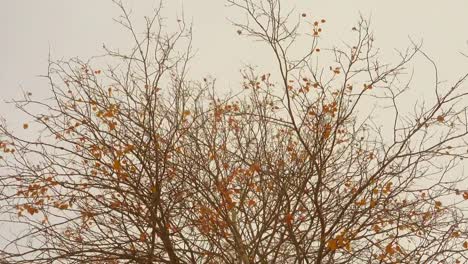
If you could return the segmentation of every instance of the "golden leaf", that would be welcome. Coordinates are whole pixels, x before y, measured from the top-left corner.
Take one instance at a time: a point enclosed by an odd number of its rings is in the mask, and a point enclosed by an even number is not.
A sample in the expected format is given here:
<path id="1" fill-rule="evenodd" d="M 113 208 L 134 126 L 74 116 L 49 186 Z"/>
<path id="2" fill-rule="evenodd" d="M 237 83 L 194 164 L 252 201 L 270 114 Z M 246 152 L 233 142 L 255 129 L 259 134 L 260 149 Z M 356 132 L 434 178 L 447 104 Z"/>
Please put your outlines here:
<path id="1" fill-rule="evenodd" d="M 121 168 L 121 164 L 119 160 L 114 160 L 113 167 L 114 170 L 120 170 Z"/>

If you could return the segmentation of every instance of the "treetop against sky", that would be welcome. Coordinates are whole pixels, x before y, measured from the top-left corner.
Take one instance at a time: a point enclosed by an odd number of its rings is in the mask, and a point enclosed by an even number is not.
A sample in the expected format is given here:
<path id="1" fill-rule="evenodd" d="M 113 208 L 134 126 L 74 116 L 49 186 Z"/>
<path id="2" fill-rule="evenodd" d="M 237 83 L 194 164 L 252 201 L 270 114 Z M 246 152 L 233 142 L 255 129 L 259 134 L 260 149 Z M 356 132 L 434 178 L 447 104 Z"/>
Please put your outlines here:
<path id="1" fill-rule="evenodd" d="M 10 105 L 15 110 L 4 114 L 0 126 L 0 181 L 1 257 L 11 263 L 391 263 L 464 263 L 468 261 L 468 232 L 466 174 L 463 169 L 468 151 L 468 95 L 466 61 L 461 33 L 439 28 L 457 17 L 464 2 L 456 1 L 450 6 L 427 2 L 426 9 L 428 14 L 439 8 L 436 21 L 427 38 L 437 45 L 423 43 L 419 36 L 407 38 L 405 30 L 419 25 L 414 16 L 426 18 L 414 3 L 398 6 L 357 0 L 357 7 L 372 11 L 372 16 L 353 14 L 351 21 L 347 2 L 340 10 L 325 3 L 295 2 L 275 0 L 227 0 L 208 6 L 185 1 L 182 9 L 174 3 L 98 2 L 92 9 L 83 2 L 57 5 L 47 11 L 67 21 L 66 10 L 73 7 L 79 12 L 97 12 L 99 18 L 74 20 L 77 33 L 86 28 L 91 39 L 101 40 L 100 30 L 108 29 L 116 43 L 98 43 L 97 50 L 74 38 L 69 48 L 77 53 L 58 58 L 53 52 L 68 52 L 51 49 L 36 90 L 26 75 L 25 84 Z M 66 42 L 68 34 L 76 30 L 65 23 L 41 36 Z M 19 54 L 9 71 L 18 68 L 22 60 L 40 66 L 39 60 Z M 7 41 L 9 64 L 23 43 Z M 18 42 L 24 32 L 15 32 L 9 27 L 6 33 Z M 390 10 L 398 10 L 401 17 L 386 17 Z M 96 23 L 114 16 L 113 25 Z M 57 2 L 45 1 L 39 10 Z M 14 11 L 24 3 L 9 4 Z M 446 58 L 454 58 L 446 69 Z"/>

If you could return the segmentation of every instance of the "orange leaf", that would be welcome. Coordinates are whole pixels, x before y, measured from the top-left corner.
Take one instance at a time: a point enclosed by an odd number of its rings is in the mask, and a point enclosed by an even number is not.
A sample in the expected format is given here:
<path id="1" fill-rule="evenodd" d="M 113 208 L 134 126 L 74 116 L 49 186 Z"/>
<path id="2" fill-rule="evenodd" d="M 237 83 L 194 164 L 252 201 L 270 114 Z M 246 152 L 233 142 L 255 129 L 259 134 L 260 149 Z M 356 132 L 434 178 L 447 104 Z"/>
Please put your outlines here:
<path id="1" fill-rule="evenodd" d="M 362 206 L 366 205 L 366 201 L 364 198 L 362 199 L 361 200 L 356 202 L 356 205 L 361 206 Z"/>
<path id="2" fill-rule="evenodd" d="M 116 209 L 121 206 L 121 203 L 119 201 L 115 201 L 110 204 L 110 208 L 115 209 Z"/>
<path id="3" fill-rule="evenodd" d="M 336 250 L 338 248 L 338 244 L 336 240 L 334 239 L 332 239 L 328 241 L 327 246 L 330 250 Z"/>
<path id="4" fill-rule="evenodd" d="M 114 130 L 116 127 L 116 123 L 115 122 L 111 122 L 107 125 L 109 126 L 109 130 Z"/>
<path id="5" fill-rule="evenodd" d="M 250 170 L 254 172 L 258 172 L 262 169 L 261 168 L 260 164 L 256 163 L 255 163 L 250 166 Z"/>
<path id="6" fill-rule="evenodd" d="M 444 120 L 444 116 L 440 115 L 437 117 L 437 121 L 440 122 L 444 122 L 445 118 Z"/>
<path id="7" fill-rule="evenodd" d="M 293 216 L 291 213 L 288 213 L 285 217 L 285 222 L 289 225 L 291 225 L 294 217 Z"/>
<path id="8" fill-rule="evenodd" d="M 374 232 L 377 233 L 381 231 L 381 229 L 379 225 L 375 224 L 373 227 Z"/>
<path id="9" fill-rule="evenodd" d="M 385 249 L 385 252 L 388 254 L 392 255 L 396 252 L 395 251 L 392 246 L 392 244 L 388 244 Z"/>
<path id="10" fill-rule="evenodd" d="M 120 170 L 121 168 L 121 164 L 119 160 L 115 160 L 113 164 L 113 169 L 116 170 Z"/>
<path id="11" fill-rule="evenodd" d="M 145 233 L 141 233 L 140 236 L 139 240 L 142 242 L 145 242 L 146 240 L 146 234 Z"/>
<path id="12" fill-rule="evenodd" d="M 28 129 L 29 125 L 26 123 L 23 124 L 23 129 Z"/>

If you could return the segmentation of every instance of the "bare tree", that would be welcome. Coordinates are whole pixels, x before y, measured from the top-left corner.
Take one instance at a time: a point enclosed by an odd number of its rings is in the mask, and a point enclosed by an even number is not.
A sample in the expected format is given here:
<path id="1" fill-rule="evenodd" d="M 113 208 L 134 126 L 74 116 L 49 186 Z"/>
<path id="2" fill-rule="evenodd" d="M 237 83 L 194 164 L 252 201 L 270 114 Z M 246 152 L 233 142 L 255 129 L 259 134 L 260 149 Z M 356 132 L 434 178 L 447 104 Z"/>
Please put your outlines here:
<path id="1" fill-rule="evenodd" d="M 107 67 L 98 67 L 94 60 L 50 61 L 48 77 L 53 96 L 50 101 L 36 100 L 28 93 L 15 104 L 33 120 L 24 124 L 24 129 L 39 129 L 39 137 L 31 139 L 20 137 L 4 125 L 0 126 L 2 157 L 1 193 L 3 217 L 27 227 L 29 232 L 13 239 L 3 250 L 8 263 L 432 263 L 440 262 L 459 263 L 468 261 L 466 202 L 468 191 L 460 188 L 464 178 L 452 175 L 467 152 L 467 91 L 462 89 L 468 74 L 444 87 L 439 80 L 436 66 L 416 43 L 400 54 L 398 63 L 381 62 L 367 20 L 361 19 L 353 29 L 356 38 L 350 44 L 327 49 L 318 47 L 325 20 L 309 21 L 306 15 L 283 11 L 279 0 L 228 0 L 229 4 L 247 14 L 247 21 L 233 22 L 240 34 L 266 43 L 276 64 L 269 73 L 260 73 L 253 67 L 242 70 L 242 88 L 228 96 L 218 96 L 214 80 L 191 81 L 187 70 L 192 55 L 191 28 L 179 19 L 177 32 L 166 34 L 160 8 L 147 20 L 144 35 L 140 37 L 123 5 L 117 2 L 123 14 L 119 21 L 135 40 L 135 47 L 128 54 L 107 50 Z M 434 99 L 417 104 L 408 112 L 400 100 L 412 86 L 407 68 L 415 56 L 421 56 L 434 66 Z M 377 104 L 380 112 L 392 118 L 392 124 L 380 124 L 375 112 L 363 114 L 368 103 Z M 317 62 L 319 55 L 330 59 L 325 66 Z M 311 34 L 301 33 L 304 25 Z"/>

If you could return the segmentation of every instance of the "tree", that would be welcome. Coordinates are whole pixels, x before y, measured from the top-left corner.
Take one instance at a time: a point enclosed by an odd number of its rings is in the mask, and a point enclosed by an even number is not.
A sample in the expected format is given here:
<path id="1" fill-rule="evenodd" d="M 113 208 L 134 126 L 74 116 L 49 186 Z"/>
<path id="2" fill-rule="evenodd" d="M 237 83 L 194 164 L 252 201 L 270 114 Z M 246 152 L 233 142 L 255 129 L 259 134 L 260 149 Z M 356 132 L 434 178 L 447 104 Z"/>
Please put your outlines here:
<path id="1" fill-rule="evenodd" d="M 135 48 L 124 54 L 108 49 L 107 68 L 94 61 L 50 61 L 48 78 L 53 96 L 51 101 L 37 101 L 30 92 L 14 103 L 32 119 L 22 127 L 39 131 L 39 136 L 32 139 L 21 137 L 4 125 L 0 126 L 2 156 L 2 214 L 8 221 L 21 223 L 30 231 L 13 239 L 3 250 L 7 263 L 403 263 L 467 262 L 468 258 L 466 203 L 468 190 L 459 189 L 465 178 L 452 175 L 467 152 L 467 92 L 462 89 L 468 74 L 443 88 L 435 70 L 434 100 L 414 105 L 413 111 L 405 111 L 399 100 L 410 87 L 411 77 L 405 78 L 406 69 L 415 56 L 421 56 L 433 63 L 416 43 L 400 55 L 400 61 L 393 64 L 381 62 L 367 20 L 361 19 L 353 29 L 356 38 L 348 46 L 326 49 L 319 46 L 324 19 L 305 23 L 306 31 L 300 34 L 307 16 L 299 14 L 297 23 L 293 23 L 295 13 L 281 11 L 281 0 L 228 0 L 229 4 L 246 12 L 249 21 L 234 23 L 240 35 L 265 42 L 276 62 L 270 73 L 258 73 L 253 66 L 243 71 L 242 88 L 227 97 L 216 94 L 214 80 L 191 81 L 186 70 L 192 57 L 191 27 L 180 20 L 178 32 L 165 33 L 159 8 L 146 22 L 145 35 L 139 37 L 123 4 L 116 2 L 122 11 L 121 24 L 135 40 Z M 393 117 L 392 124 L 379 124 L 375 113 L 361 114 L 370 101 L 382 107 L 380 112 Z M 299 57 L 297 43 L 305 37 L 309 47 Z M 317 63 L 318 56 L 331 58 L 327 65 Z"/>

